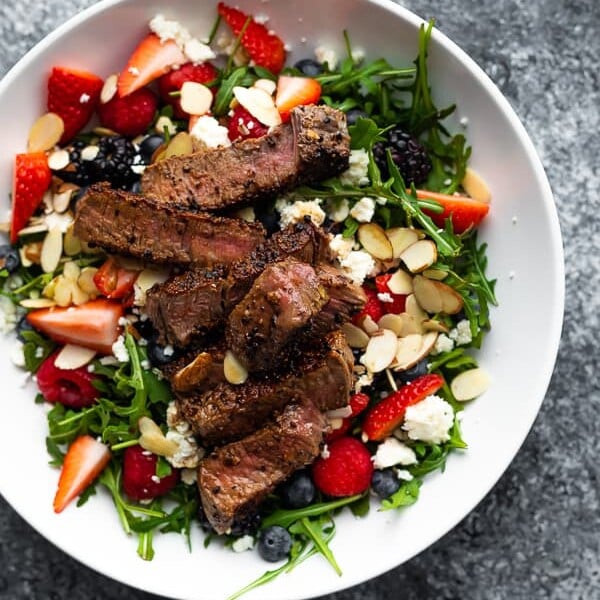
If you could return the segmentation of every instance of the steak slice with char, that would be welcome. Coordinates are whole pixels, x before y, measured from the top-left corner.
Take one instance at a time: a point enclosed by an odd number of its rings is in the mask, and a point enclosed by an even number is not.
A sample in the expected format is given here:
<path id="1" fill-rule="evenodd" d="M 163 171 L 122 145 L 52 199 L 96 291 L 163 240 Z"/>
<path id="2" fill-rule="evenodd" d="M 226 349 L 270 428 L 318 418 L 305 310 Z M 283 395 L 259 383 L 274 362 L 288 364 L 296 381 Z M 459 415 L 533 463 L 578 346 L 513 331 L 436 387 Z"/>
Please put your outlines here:
<path id="1" fill-rule="evenodd" d="M 290 226 L 272 236 L 248 255 L 233 263 L 227 275 L 224 269 L 193 269 L 179 275 L 175 275 L 164 283 L 155 286 L 148 292 L 145 310 L 159 333 L 159 341 L 177 346 L 187 346 L 194 337 L 220 324 L 239 301 L 246 295 L 254 281 L 267 265 L 289 257 L 314 265 L 322 261 L 332 261 L 327 234 L 321 229 L 308 220 Z"/>
<path id="2" fill-rule="evenodd" d="M 234 385 L 224 382 L 205 392 L 177 396 L 178 412 L 202 440 L 209 445 L 216 445 L 242 438 L 258 428 L 276 411 L 295 399 L 309 399 L 322 411 L 340 408 L 347 405 L 352 387 L 352 378 L 354 362 L 353 355 L 342 332 L 336 331 L 330 333 L 316 349 L 300 349 L 291 353 L 290 359 L 292 363 L 287 372 L 262 379 L 251 377 L 242 385 Z"/>
<path id="3" fill-rule="evenodd" d="M 259 223 L 249 223 L 240 219 L 221 217 L 203 213 L 194 213 L 178 210 L 154 199 L 112 188 L 107 184 L 98 184 L 90 187 L 87 193 L 77 203 L 74 230 L 76 236 L 91 245 L 100 247 L 110 252 L 131 256 L 158 263 L 174 263 L 185 265 L 211 266 L 218 263 L 228 264 L 248 254 L 264 241 L 265 231 Z"/>
<path id="4" fill-rule="evenodd" d="M 243 521 L 256 513 L 261 503 L 275 488 L 296 470 L 312 462 L 319 453 L 326 422 L 324 416 L 312 402 L 305 400 L 297 403 L 290 403 L 265 426 L 243 439 L 218 448 L 202 460 L 198 469 L 198 487 L 204 513 L 215 531 L 220 534 L 227 533 L 235 522 Z"/>
<path id="5" fill-rule="evenodd" d="M 344 112 L 325 106 L 313 105 L 293 108 L 290 123 L 282 124 L 266 135 L 258 138 L 234 142 L 231 146 L 185 156 L 176 156 L 149 166 L 142 175 L 142 192 L 180 209 L 203 210 L 216 210 L 244 202 L 252 203 L 273 197 L 300 184 L 312 184 L 333 176 L 348 168 L 350 151 L 349 139 Z"/>

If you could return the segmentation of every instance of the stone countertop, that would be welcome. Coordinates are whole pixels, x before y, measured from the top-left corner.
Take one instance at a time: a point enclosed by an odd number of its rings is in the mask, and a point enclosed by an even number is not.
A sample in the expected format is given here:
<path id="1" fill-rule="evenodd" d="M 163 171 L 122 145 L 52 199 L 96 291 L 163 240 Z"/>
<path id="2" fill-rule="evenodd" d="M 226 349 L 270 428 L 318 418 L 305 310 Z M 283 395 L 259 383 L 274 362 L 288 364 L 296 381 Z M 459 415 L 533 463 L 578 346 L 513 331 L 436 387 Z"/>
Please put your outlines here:
<path id="1" fill-rule="evenodd" d="M 598 58 L 600 54 L 600 4 L 595 0 L 409 0 L 403 4 L 424 17 L 436 16 L 440 28 L 480 63 L 509 99 L 528 130 L 547 170 L 556 198 L 565 245 L 567 282 L 565 323 L 557 366 L 542 410 L 520 453 L 496 486 L 469 516 L 437 543 L 406 564 L 371 581 L 320 600 L 465 599 L 600 599 L 600 489 L 596 442 L 600 421 L 600 353 L 598 349 L 600 301 L 600 180 L 598 162 L 600 146 Z M 0 497 L 0 599 L 15 600 L 119 599 L 152 600 L 158 597 L 127 588 L 80 565 L 38 535 Z M 43 36 L 94 0 L 24 0 L 0 3 L 0 76 Z"/>

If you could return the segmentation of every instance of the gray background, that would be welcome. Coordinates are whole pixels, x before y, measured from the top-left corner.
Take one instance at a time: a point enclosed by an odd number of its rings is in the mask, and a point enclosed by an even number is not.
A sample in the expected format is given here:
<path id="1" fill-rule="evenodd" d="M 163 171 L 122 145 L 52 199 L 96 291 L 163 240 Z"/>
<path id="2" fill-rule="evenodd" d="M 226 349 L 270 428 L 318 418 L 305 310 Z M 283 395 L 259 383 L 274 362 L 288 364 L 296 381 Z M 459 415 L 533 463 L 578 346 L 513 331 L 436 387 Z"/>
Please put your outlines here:
<path id="1" fill-rule="evenodd" d="M 596 444 L 600 412 L 599 353 L 600 272 L 599 117 L 600 2 L 594 0 L 412 0 L 403 3 L 423 17 L 437 16 L 439 28 L 476 59 L 506 95 L 525 124 L 544 163 L 556 196 L 565 245 L 567 266 L 566 315 L 558 362 L 543 408 L 520 453 L 494 489 L 462 523 L 433 546 L 403 566 L 352 589 L 329 596 L 326 600 L 443 599 L 600 599 L 600 506 Z M 133 590 L 88 570 L 41 538 L 0 498 L 0 599 L 52 599 L 157 600 L 156 596 Z M 94 0 L 22 0 L 14 2 L 0 1 L 0 74 L 4 74 L 36 41 Z"/>

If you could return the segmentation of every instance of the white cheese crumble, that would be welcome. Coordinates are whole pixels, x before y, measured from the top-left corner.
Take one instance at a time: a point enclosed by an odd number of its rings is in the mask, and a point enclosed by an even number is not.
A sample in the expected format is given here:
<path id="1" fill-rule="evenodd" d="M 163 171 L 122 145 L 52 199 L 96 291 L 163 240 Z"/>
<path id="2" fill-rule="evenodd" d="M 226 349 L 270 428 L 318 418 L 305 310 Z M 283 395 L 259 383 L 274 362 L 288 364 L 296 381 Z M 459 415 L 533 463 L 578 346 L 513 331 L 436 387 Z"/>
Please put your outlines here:
<path id="1" fill-rule="evenodd" d="M 359 376 L 355 384 L 355 392 L 360 392 L 362 388 L 370 386 L 373 382 L 373 374 L 368 371 L 360 376 Z"/>
<path id="2" fill-rule="evenodd" d="M 338 58 L 336 53 L 333 49 L 322 46 L 318 46 L 314 52 L 316 58 L 319 63 L 323 64 L 327 63 L 329 70 L 335 70 L 338 62 Z"/>
<path id="3" fill-rule="evenodd" d="M 342 222 L 349 216 L 350 210 L 349 203 L 347 199 L 338 199 L 336 200 L 331 200 L 327 202 L 327 215 L 332 221 L 337 223 Z"/>
<path id="4" fill-rule="evenodd" d="M 14 329 L 17 321 L 17 314 L 16 307 L 8 297 L 4 296 L 0 296 L 0 331 L 3 333 L 8 333 Z"/>
<path id="5" fill-rule="evenodd" d="M 455 341 L 456 345 L 465 345 L 471 343 L 472 337 L 469 320 L 463 319 L 449 332 L 449 338 Z"/>
<path id="6" fill-rule="evenodd" d="M 350 215 L 359 222 L 365 223 L 370 222 L 373 217 L 375 209 L 375 201 L 371 198 L 367 197 L 363 197 L 355 204 L 350 211 Z"/>
<path id="7" fill-rule="evenodd" d="M 177 444 L 178 450 L 172 455 L 165 458 L 174 468 L 182 468 L 193 469 L 197 467 L 201 459 L 204 455 L 204 449 L 199 446 L 191 431 L 190 425 L 185 421 L 180 418 L 175 402 L 173 401 L 168 404 L 166 415 L 166 421 L 169 428 L 165 436 L 168 439 L 173 441 Z"/>
<path id="8" fill-rule="evenodd" d="M 234 552 L 241 552 L 249 550 L 253 548 L 254 544 L 254 538 L 250 535 L 244 535 L 233 542 L 231 546 Z"/>
<path id="9" fill-rule="evenodd" d="M 381 302 L 386 303 L 393 303 L 394 301 L 390 293 L 386 292 L 383 293 L 379 293 L 378 292 L 377 297 Z"/>
<path id="10" fill-rule="evenodd" d="M 369 159 L 367 151 L 364 149 L 359 149 L 355 150 L 351 150 L 349 161 L 349 168 L 340 174 L 339 178 L 342 185 L 353 186 L 364 186 L 369 184 L 368 171 Z"/>
<path id="11" fill-rule="evenodd" d="M 121 363 L 125 363 L 129 361 L 129 355 L 125 343 L 125 339 L 123 335 L 120 335 L 117 339 L 112 346 L 112 351 L 115 358 Z"/>
<path id="12" fill-rule="evenodd" d="M 404 423 L 402 427 L 407 432 L 410 439 L 415 440 L 420 440 L 428 443 L 439 444 L 449 440 L 450 436 L 448 432 L 453 423 L 454 417 L 454 413 L 450 404 L 437 395 L 430 395 L 421 401 L 407 408 L 406 410 Z"/>
<path id="13" fill-rule="evenodd" d="M 332 251 L 339 260 L 346 259 L 353 250 L 354 245 L 355 241 L 353 237 L 346 238 L 341 234 L 336 234 L 330 241 L 329 246 Z"/>
<path id="14" fill-rule="evenodd" d="M 23 350 L 23 344 L 17 340 L 14 344 L 11 350 L 10 355 L 11 360 L 15 366 L 21 368 L 25 368 L 25 360 Z"/>
<path id="15" fill-rule="evenodd" d="M 186 485 L 194 485 L 197 481 L 197 469 L 193 468 L 183 468 L 180 473 L 182 482 Z"/>
<path id="16" fill-rule="evenodd" d="M 432 354 L 439 354 L 445 352 L 450 352 L 454 347 L 454 341 L 445 334 L 444 333 L 440 333 L 437 338 L 432 351 Z"/>
<path id="17" fill-rule="evenodd" d="M 407 470 L 405 469 L 395 469 L 396 475 L 398 479 L 406 481 L 410 481 L 414 479 L 413 475 Z"/>
<path id="18" fill-rule="evenodd" d="M 228 135 L 228 131 L 226 127 L 221 126 L 216 118 L 206 115 L 202 115 L 196 122 L 190 132 L 191 136 L 203 143 L 209 148 L 226 147 L 232 145 Z"/>
<path id="19" fill-rule="evenodd" d="M 165 356 L 170 357 L 168 356 L 173 356 L 174 352 L 174 349 L 172 345 L 168 344 L 163 348 L 163 352 Z"/>
<path id="20" fill-rule="evenodd" d="M 385 441 L 378 445 L 376 453 L 372 458 L 375 469 L 383 469 L 397 465 L 401 465 L 405 466 L 417 463 L 417 458 L 413 449 L 393 437 L 388 437 Z"/>
<path id="21" fill-rule="evenodd" d="M 330 456 L 329 448 L 328 448 L 327 444 L 325 444 L 322 449 L 320 455 L 323 460 L 325 460 L 329 458 Z"/>
<path id="22" fill-rule="evenodd" d="M 89 102 L 91 98 L 89 95 L 90 94 L 82 93 L 79 99 L 79 103 L 83 104 L 87 104 Z"/>
<path id="23" fill-rule="evenodd" d="M 374 258 L 367 252 L 363 250 L 359 250 L 355 251 L 352 251 L 344 258 L 340 260 L 340 265 L 345 274 L 356 284 L 361 285 L 364 281 L 376 268 L 376 263 Z"/>
<path id="24" fill-rule="evenodd" d="M 318 226 L 322 225 L 326 216 L 320 205 L 321 200 L 317 199 L 305 201 L 298 200 L 288 204 L 286 198 L 280 198 L 276 203 L 275 208 L 280 214 L 280 227 L 284 228 L 289 225 L 295 223 L 302 222 L 305 216 L 309 216 L 314 224 Z"/>

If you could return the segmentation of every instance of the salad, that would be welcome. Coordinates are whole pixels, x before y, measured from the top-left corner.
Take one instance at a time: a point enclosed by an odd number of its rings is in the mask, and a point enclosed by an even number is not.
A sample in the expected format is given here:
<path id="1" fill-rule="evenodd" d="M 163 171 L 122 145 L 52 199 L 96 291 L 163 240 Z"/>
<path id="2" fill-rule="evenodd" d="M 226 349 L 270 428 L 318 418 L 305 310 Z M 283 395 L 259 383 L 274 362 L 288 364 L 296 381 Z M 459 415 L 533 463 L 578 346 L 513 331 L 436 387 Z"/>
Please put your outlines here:
<path id="1" fill-rule="evenodd" d="M 137 535 L 140 558 L 152 560 L 154 536 L 172 531 L 184 535 L 191 552 L 191 530 L 202 527 L 206 545 L 217 536 L 236 552 L 255 548 L 267 562 L 279 563 L 233 597 L 265 583 L 318 553 L 342 574 L 328 543 L 335 534 L 335 514 L 345 509 L 360 517 L 372 510 L 401 510 L 417 501 L 425 474 L 443 467 L 450 452 L 468 448 L 459 428 L 463 406 L 486 391 L 490 379 L 469 351 L 480 347 L 490 326 L 489 307 L 496 304 L 493 281 L 486 276 L 486 246 L 477 242 L 477 228 L 489 211 L 490 193 L 481 177 L 468 166 L 471 150 L 463 133 L 452 134 L 443 123 L 456 107 L 436 107 L 428 83 L 427 50 L 433 23 L 420 27 L 415 63 L 397 68 L 383 58 L 368 62 L 343 31 L 347 55 L 339 57 L 325 47 L 290 65 L 284 41 L 259 18 L 219 2 L 207 40 L 198 40 L 181 24 L 158 14 L 120 72 L 104 76 L 56 64 L 47 80 L 47 111 L 31 126 L 27 152 L 15 156 L 9 243 L 0 247 L 2 302 L 5 323 L 17 331 L 13 362 L 33 375 L 39 391 L 34 401 L 49 405 L 47 446 L 51 465 L 59 470 L 54 509 L 58 514 L 74 503 L 80 506 L 101 490 L 110 494 L 124 532 Z M 297 272 L 294 292 L 318 291 L 309 319 L 286 333 L 273 317 L 265 344 L 240 350 L 239 334 L 250 317 L 247 303 L 277 277 L 277 266 L 290 277 Z M 181 182 L 164 178 L 173 168 L 187 175 L 200 165 L 242 165 L 245 154 L 268 168 L 241 191 L 231 192 L 225 213 L 184 194 L 173 201 Z M 168 322 L 178 308 L 172 302 L 161 316 L 151 306 L 160 292 L 170 299 L 204 278 L 230 293 L 249 263 L 254 271 L 234 303 L 219 295 L 219 317 L 189 313 L 185 333 Z M 217 389 L 239 398 L 284 398 L 279 405 L 269 404 L 261 420 L 234 431 L 235 414 L 219 429 L 209 430 L 199 407 Z M 198 236 L 209 226 L 214 246 L 195 255 L 175 252 L 181 241 L 149 231 L 142 220 L 152 210 L 164 231 L 182 219 Z M 307 121 L 302 140 L 309 139 L 314 164 L 294 165 L 285 184 L 268 152 L 279 152 Z M 232 496 L 213 482 L 243 459 L 264 455 L 263 463 L 252 462 L 240 503 L 226 516 Z M 258 260 L 265 247 L 307 234 L 318 258 Z M 128 213 L 133 232 L 122 246 L 100 232 L 105 214 L 88 212 L 115 206 L 109 226 Z M 343 372 L 333 395 L 321 404 L 315 400 L 325 376 L 333 378 L 334 367 Z M 275 440 L 304 449 L 276 462 L 264 448 Z M 231 257 L 220 254 L 219 227 L 237 241 Z M 170 190 L 152 194 L 152 177 Z M 298 443 L 294 435 L 300 424 L 310 433 Z M 332 124 L 334 147 L 325 148 Z M 289 281 L 268 293 L 282 294 Z"/>

